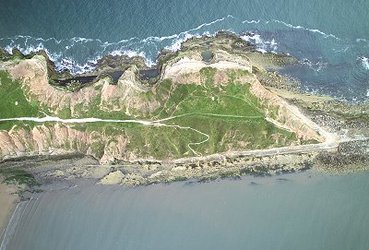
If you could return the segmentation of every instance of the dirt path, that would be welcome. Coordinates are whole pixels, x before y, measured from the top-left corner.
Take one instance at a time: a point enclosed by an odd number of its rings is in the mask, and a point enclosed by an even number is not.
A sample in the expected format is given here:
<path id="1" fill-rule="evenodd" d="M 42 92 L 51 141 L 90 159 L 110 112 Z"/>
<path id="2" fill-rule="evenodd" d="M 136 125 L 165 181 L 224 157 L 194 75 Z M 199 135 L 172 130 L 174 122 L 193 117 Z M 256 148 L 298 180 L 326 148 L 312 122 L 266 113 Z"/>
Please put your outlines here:
<path id="1" fill-rule="evenodd" d="M 189 113 L 152 121 L 148 120 L 121 120 L 92 118 L 82 118 L 62 119 L 58 117 L 45 116 L 41 118 L 37 117 L 28 117 L 8 118 L 0 119 L 0 122 L 19 121 L 30 121 L 39 123 L 52 122 L 56 122 L 68 124 L 98 123 L 134 123 L 146 126 L 160 126 L 191 130 L 205 137 L 204 140 L 197 142 L 192 142 L 187 145 L 192 152 L 197 156 L 202 157 L 201 154 L 197 153 L 191 146 L 203 144 L 209 140 L 210 136 L 203 132 L 191 127 L 181 126 L 177 124 L 166 124 L 164 122 L 187 116 L 196 115 L 200 115 L 222 117 L 229 117 L 251 119 L 260 119 L 262 116 L 245 116 L 227 115 L 207 113 Z M 283 147 L 268 149 L 246 151 L 241 153 L 247 155 L 256 155 L 265 156 L 274 154 L 297 153 L 306 153 L 315 151 L 333 149 L 338 147 L 339 141 L 336 135 L 329 133 L 306 117 L 299 112 L 295 111 L 307 124 L 315 129 L 325 138 L 325 142 L 318 144 L 314 144 L 294 146 Z M 278 122 L 270 118 L 264 117 L 266 120 L 283 129 L 289 129 Z M 240 152 L 235 152 L 235 154 L 240 154 Z M 228 155 L 232 155 L 232 153 L 227 153 Z"/>

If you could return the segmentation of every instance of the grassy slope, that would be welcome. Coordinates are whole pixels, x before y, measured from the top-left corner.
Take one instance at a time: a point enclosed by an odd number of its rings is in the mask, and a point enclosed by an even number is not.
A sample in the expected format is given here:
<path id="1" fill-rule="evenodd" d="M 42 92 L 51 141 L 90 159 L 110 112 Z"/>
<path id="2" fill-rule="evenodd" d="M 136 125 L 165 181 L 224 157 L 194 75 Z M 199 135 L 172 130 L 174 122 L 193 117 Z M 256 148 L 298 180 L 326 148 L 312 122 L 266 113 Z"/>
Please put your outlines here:
<path id="1" fill-rule="evenodd" d="M 21 84 L 17 81 L 14 81 L 10 78 L 8 73 L 4 71 L 0 71 L 0 118 L 9 118 L 29 116 L 40 116 L 40 108 L 38 102 L 29 102 L 26 98 L 21 88 Z M 13 125 L 18 124 L 19 126 L 19 122 L 0 122 L 0 129 L 9 130 Z"/>
<path id="2" fill-rule="evenodd" d="M 176 86 L 168 81 L 162 85 L 158 92 L 164 96 L 166 92 L 170 92 L 170 98 L 162 103 L 163 108 L 156 114 L 158 118 L 189 114 L 166 122 L 169 124 L 178 124 L 186 127 L 188 126 L 208 134 L 210 137 L 208 141 L 199 145 L 192 146 L 198 153 L 207 154 L 231 150 L 239 150 L 267 148 L 273 146 L 284 146 L 297 139 L 293 133 L 280 129 L 264 119 L 265 115 L 258 99 L 249 92 L 250 85 L 246 83 L 241 83 L 236 80 L 245 72 L 237 71 L 229 73 L 229 83 L 222 85 L 214 85 L 214 70 L 205 68 L 201 71 L 203 78 L 203 85 L 198 85 L 192 84 Z"/>
<path id="3" fill-rule="evenodd" d="M 188 144 L 204 141 L 207 137 L 185 127 L 191 127 L 209 135 L 209 140 L 199 145 L 190 145 L 198 154 L 209 154 L 231 150 L 237 150 L 260 149 L 275 146 L 284 146 L 296 140 L 295 134 L 278 128 L 264 119 L 265 114 L 258 99 L 249 92 L 250 85 L 246 83 L 242 84 L 236 80 L 245 72 L 231 72 L 229 83 L 221 85 L 214 85 L 214 70 L 205 68 L 202 72 L 204 82 L 200 85 L 194 84 L 178 85 L 166 79 L 158 85 L 155 96 L 150 96 L 146 98 L 157 98 L 161 103 L 162 108 L 156 110 L 151 118 L 155 120 L 167 118 L 173 116 L 180 117 L 164 122 L 168 125 L 178 125 L 184 127 L 183 129 L 172 127 L 151 127 L 128 124 L 90 124 L 83 128 L 89 132 L 96 131 L 103 133 L 114 140 L 115 135 L 124 133 L 129 139 L 127 150 L 143 157 L 166 158 L 172 158 L 195 155 L 188 146 Z M 101 144 L 95 148 L 103 148 Z"/>
<path id="4" fill-rule="evenodd" d="M 21 88 L 21 84 L 17 81 L 13 81 L 9 76 L 7 72 L 1 71 L 0 72 L 0 118 L 8 118 L 26 116 L 39 116 L 39 104 L 36 102 L 28 102 Z"/>

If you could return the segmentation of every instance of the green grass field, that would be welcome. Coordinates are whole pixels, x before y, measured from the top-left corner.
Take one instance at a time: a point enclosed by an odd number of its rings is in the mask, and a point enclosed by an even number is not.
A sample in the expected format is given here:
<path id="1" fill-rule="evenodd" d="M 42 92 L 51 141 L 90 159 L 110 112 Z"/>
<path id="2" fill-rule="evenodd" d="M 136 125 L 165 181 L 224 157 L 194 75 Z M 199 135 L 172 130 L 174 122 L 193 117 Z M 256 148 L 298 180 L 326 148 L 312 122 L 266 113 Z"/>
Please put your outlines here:
<path id="1" fill-rule="evenodd" d="M 29 102 L 26 98 L 21 87 L 20 81 L 14 81 L 9 77 L 8 73 L 4 71 L 0 71 L 0 118 L 8 118 L 30 116 L 39 116 L 40 112 L 40 108 L 39 103 L 33 101 Z"/>
<path id="2" fill-rule="evenodd" d="M 226 84 L 214 85 L 214 70 L 203 70 L 203 84 L 194 84 L 178 85 L 169 80 L 165 80 L 158 85 L 155 97 L 151 96 L 147 98 L 156 98 L 161 103 L 161 107 L 153 113 L 149 120 L 157 120 L 175 117 L 162 122 L 169 126 L 165 127 L 146 126 L 135 124 L 114 124 L 100 123 L 81 125 L 76 125 L 75 128 L 89 132 L 98 132 L 113 140 L 116 135 L 123 134 L 129 141 L 126 150 L 142 157 L 153 157 L 158 159 L 173 158 L 211 154 L 233 150 L 248 150 L 282 146 L 287 145 L 296 140 L 295 134 L 276 127 L 265 119 L 265 113 L 258 99 L 249 92 L 250 84 L 237 82 L 238 72 L 232 72 L 231 80 Z M 103 150 L 104 146 L 96 142 L 93 150 Z"/>

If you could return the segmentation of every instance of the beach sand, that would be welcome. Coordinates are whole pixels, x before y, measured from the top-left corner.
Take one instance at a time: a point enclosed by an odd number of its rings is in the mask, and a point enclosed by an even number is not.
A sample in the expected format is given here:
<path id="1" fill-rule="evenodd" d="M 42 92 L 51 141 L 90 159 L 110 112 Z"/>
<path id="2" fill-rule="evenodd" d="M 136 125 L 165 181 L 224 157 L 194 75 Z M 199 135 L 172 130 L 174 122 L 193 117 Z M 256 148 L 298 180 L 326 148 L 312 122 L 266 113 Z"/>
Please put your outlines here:
<path id="1" fill-rule="evenodd" d="M 0 240 L 6 228 L 12 213 L 14 210 L 16 205 L 19 200 L 19 196 L 17 195 L 17 191 L 18 189 L 16 185 L 8 185 L 1 183 L 1 177 L 0 180 Z"/>

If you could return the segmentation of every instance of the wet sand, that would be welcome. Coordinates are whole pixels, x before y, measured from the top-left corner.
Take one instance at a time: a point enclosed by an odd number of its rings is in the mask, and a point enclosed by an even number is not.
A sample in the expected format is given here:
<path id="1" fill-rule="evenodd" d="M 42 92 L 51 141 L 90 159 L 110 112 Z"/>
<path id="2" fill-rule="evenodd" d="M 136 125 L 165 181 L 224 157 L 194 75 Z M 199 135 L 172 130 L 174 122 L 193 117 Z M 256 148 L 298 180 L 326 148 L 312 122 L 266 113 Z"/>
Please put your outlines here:
<path id="1" fill-rule="evenodd" d="M 19 201 L 19 197 L 16 193 L 18 189 L 15 185 L 6 185 L 2 183 L 0 178 L 0 242 L 1 240 L 4 232 L 11 216 L 11 215 L 15 208 L 18 201 Z"/>

